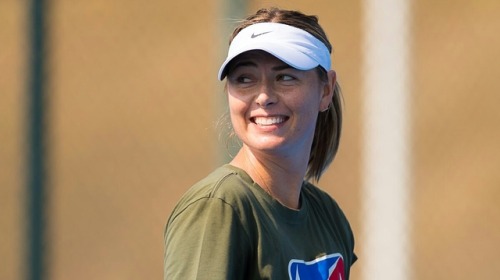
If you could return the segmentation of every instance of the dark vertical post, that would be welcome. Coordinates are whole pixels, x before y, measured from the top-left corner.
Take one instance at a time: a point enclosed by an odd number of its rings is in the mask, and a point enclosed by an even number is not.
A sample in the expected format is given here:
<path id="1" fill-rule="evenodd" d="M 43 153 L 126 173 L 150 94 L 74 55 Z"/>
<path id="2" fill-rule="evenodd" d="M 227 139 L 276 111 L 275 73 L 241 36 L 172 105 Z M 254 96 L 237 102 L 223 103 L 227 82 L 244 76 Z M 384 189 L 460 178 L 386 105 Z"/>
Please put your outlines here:
<path id="1" fill-rule="evenodd" d="M 233 30 L 239 22 L 247 16 L 248 6 L 248 0 L 223 0 L 220 12 L 222 16 L 221 23 L 219 28 L 220 32 L 219 54 L 218 67 L 223 61 L 227 54 L 229 37 Z M 222 139 L 219 139 L 218 151 L 218 166 L 222 163 L 226 163 L 237 153 L 238 145 L 233 141 L 229 141 L 229 139 L 225 139 L 222 137 L 227 137 L 226 133 L 229 128 L 222 126 L 217 127 L 220 131 Z M 219 94 L 220 98 L 217 102 L 216 109 L 217 117 L 224 115 L 228 111 L 227 106 L 227 98 L 225 94 Z M 219 88 L 219 92 L 223 91 L 222 83 Z M 213 74 L 216 76 L 217 72 Z"/>
<path id="2" fill-rule="evenodd" d="M 28 220 L 27 233 L 28 243 L 27 266 L 27 279 L 32 280 L 44 280 L 46 275 L 45 264 L 46 241 L 45 236 L 45 196 L 46 192 L 45 139 L 45 107 L 46 98 L 45 94 L 46 82 L 46 69 L 45 65 L 46 57 L 46 38 L 45 34 L 46 28 L 45 14 L 46 6 L 46 1 L 42 0 L 30 0 L 29 28 L 30 56 L 29 62 L 28 105 L 28 123 L 27 127 L 28 131 L 28 154 L 27 207 Z"/>

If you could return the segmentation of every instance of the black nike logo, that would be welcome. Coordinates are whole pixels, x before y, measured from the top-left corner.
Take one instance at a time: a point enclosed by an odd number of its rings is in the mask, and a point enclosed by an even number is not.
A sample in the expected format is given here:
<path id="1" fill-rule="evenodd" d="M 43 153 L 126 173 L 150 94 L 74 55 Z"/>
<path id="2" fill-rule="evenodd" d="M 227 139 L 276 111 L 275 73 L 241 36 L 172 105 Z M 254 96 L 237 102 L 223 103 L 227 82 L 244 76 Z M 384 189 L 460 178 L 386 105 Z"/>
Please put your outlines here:
<path id="1" fill-rule="evenodd" d="M 272 32 L 273 31 L 266 31 L 268 32 L 257 33 L 259 34 L 252 33 L 251 37 L 252 39 L 265 34 Z"/>

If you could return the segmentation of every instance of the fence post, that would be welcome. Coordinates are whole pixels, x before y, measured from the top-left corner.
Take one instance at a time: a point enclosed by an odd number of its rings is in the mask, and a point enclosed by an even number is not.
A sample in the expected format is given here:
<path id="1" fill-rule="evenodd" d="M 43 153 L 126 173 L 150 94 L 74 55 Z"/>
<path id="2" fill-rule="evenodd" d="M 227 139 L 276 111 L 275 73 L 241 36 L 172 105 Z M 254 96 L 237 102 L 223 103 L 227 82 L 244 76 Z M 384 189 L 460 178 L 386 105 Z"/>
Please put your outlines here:
<path id="1" fill-rule="evenodd" d="M 221 16 L 219 26 L 219 43 L 218 58 L 219 56 L 217 67 L 220 65 L 227 55 L 229 37 L 233 30 L 240 20 L 244 19 L 247 15 L 248 4 L 246 0 L 222 0 L 219 13 Z M 230 128 L 218 125 L 217 129 L 221 131 L 216 131 L 218 136 L 217 149 L 217 165 L 227 163 L 236 153 L 239 147 L 235 139 L 226 139 L 227 135 L 226 134 Z M 223 88 L 220 82 L 217 91 L 217 104 L 215 105 L 216 117 L 219 118 L 225 114 L 228 110 L 227 98 L 225 94 L 218 94 L 223 92 Z M 216 72 L 214 72 L 212 76 L 216 77 Z"/>
<path id="2" fill-rule="evenodd" d="M 47 1 L 41 0 L 33 0 L 29 2 L 29 44 L 30 42 L 27 111 L 28 116 L 27 133 L 27 141 L 28 145 L 27 154 L 27 165 L 28 169 L 27 182 L 27 213 L 28 217 L 27 234 L 27 263 L 26 278 L 30 280 L 42 280 L 46 278 L 46 249 L 47 245 L 45 231 L 46 214 L 45 209 L 46 187 L 46 131 L 45 122 L 47 97 L 45 92 L 46 86 L 46 14 L 45 15 Z"/>
<path id="3" fill-rule="evenodd" d="M 410 280 L 410 224 L 411 158 L 411 133 L 410 86 L 411 54 L 410 20 L 411 10 L 410 0 L 364 0 L 363 49 L 364 108 L 363 193 L 363 223 L 364 227 L 362 255 L 363 263 L 363 279 Z"/>

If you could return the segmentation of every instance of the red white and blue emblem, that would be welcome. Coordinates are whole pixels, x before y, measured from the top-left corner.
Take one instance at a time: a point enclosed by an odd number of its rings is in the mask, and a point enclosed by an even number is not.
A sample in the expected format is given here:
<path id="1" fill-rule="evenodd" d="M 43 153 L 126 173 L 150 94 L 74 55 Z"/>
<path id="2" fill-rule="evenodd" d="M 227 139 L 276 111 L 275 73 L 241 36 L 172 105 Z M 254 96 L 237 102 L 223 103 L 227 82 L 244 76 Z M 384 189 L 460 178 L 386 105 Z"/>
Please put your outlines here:
<path id="1" fill-rule="evenodd" d="M 289 262 L 288 269 L 290 280 L 306 280 L 345 280 L 344 268 L 344 264 L 342 255 L 337 253 L 338 254 L 333 254 L 324 256 L 311 261 L 305 262 L 307 261 L 293 259 Z"/>

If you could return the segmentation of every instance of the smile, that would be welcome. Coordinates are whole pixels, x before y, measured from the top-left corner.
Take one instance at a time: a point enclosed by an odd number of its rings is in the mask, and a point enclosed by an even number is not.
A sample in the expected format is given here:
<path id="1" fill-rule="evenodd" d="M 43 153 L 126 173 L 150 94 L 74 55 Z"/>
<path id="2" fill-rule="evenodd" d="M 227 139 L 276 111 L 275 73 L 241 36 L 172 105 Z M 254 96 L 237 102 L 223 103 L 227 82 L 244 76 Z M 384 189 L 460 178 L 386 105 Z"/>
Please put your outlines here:
<path id="1" fill-rule="evenodd" d="M 258 125 L 265 126 L 280 124 L 284 122 L 288 119 L 288 117 L 282 116 L 275 116 L 273 117 L 255 117 L 251 118 L 252 121 Z"/>

